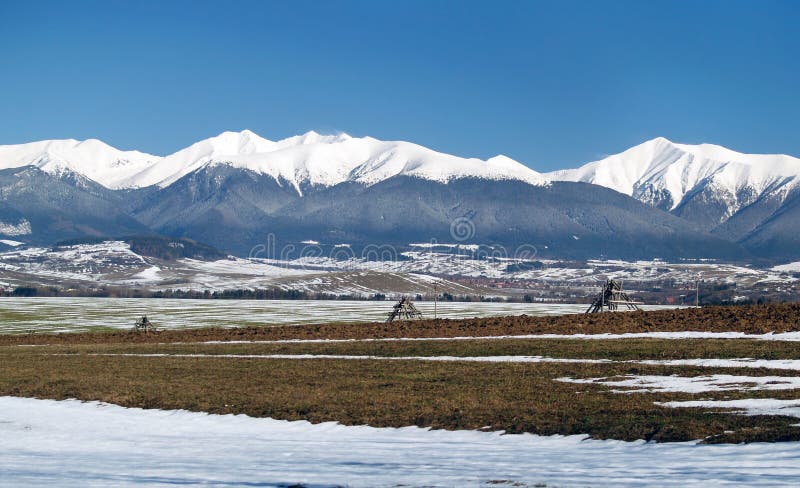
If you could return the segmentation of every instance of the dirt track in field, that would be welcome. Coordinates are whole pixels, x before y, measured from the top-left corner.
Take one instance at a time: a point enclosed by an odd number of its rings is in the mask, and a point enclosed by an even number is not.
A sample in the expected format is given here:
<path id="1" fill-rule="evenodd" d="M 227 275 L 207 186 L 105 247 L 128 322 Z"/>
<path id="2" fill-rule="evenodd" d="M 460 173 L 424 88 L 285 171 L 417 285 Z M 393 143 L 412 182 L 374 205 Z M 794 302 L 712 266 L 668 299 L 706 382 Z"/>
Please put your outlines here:
<path id="1" fill-rule="evenodd" d="M 756 334 L 800 331 L 800 303 L 715 307 L 650 311 L 552 316 L 517 316 L 453 320 L 446 319 L 397 322 L 392 324 L 378 323 L 341 323 L 295 326 L 270 326 L 234 328 L 227 329 L 217 328 L 161 331 L 147 334 L 124 331 L 107 332 L 46 334 L 0 335 L 0 345 L 27 344 L 136 343 L 250 340 L 313 339 L 355 339 L 405 337 L 409 338 L 543 334 L 584 334 L 695 331 L 723 332 L 734 331 Z"/>

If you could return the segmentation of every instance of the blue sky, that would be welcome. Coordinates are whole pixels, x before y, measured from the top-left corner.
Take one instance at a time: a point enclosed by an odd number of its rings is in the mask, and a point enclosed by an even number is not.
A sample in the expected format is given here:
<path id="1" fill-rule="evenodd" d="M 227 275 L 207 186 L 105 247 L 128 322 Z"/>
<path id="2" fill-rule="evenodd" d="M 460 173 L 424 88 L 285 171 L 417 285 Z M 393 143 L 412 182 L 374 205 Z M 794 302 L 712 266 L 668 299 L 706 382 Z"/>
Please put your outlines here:
<path id="1" fill-rule="evenodd" d="M 541 171 L 580 164 L 657 136 L 688 143 L 712 142 L 745 152 L 800 153 L 800 1 L 560 1 L 556 2 L 384 1 L 162 1 L 42 2 L 0 1 L 0 145 L 52 138 L 98 138 L 120 148 L 165 154 L 222 131 L 248 128 L 272 140 L 311 130 L 407 140 L 461 156 L 489 157 L 501 152 Z"/>

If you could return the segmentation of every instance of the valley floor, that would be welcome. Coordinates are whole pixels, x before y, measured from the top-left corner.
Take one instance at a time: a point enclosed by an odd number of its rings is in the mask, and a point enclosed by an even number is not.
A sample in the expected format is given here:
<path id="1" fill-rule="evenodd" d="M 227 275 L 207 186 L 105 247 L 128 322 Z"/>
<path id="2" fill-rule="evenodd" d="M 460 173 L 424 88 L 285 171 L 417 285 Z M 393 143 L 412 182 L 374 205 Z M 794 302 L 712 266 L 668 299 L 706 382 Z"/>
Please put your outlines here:
<path id="1" fill-rule="evenodd" d="M 436 294 L 462 300 L 487 298 L 504 300 L 565 303 L 590 301 L 606 278 L 621 280 L 636 299 L 651 304 L 692 305 L 698 298 L 701 303 L 746 303 L 760 301 L 780 302 L 796 298 L 800 285 L 797 262 L 769 268 L 704 260 L 687 262 L 598 260 L 578 261 L 538 260 L 535 256 L 508 257 L 498 249 L 475 249 L 471 246 L 415 243 L 404 252 L 396 250 L 384 260 L 369 259 L 349 251 L 342 257 L 334 246 L 328 256 L 308 257 L 287 260 L 232 257 L 210 261 L 185 258 L 166 260 L 135 253 L 126 241 L 106 241 L 101 243 L 58 246 L 50 248 L 20 246 L 0 253 L 0 289 L 8 293 L 37 293 L 41 295 L 137 297 L 179 292 L 199 297 L 238 290 L 266 290 L 279 294 L 301 293 L 305 298 L 345 296 L 364 299 L 379 296 L 419 295 L 430 300 Z"/>

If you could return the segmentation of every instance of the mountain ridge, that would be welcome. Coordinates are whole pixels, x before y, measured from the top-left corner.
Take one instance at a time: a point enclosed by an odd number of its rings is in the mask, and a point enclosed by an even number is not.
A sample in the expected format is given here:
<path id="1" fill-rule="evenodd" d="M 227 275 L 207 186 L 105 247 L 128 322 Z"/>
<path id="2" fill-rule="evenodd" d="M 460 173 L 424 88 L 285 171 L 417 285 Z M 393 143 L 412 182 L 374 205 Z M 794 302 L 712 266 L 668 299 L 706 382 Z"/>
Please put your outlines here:
<path id="1" fill-rule="evenodd" d="M 276 141 L 266 139 L 249 130 L 238 132 L 226 131 L 216 136 L 202 140 L 162 158 L 137 151 L 121 151 L 97 140 L 54 140 L 0 147 L 0 169 L 32 165 L 52 174 L 58 174 L 62 168 L 76 172 L 110 189 L 142 188 L 151 186 L 166 187 L 189 173 L 210 165 L 226 165 L 251 170 L 291 184 L 301 195 L 303 186 L 332 186 L 349 180 L 369 185 L 401 174 L 444 182 L 465 177 L 477 177 L 489 179 L 514 179 L 537 185 L 547 184 L 548 180 L 539 173 L 508 157 L 499 155 L 484 161 L 476 158 L 463 158 L 439 152 L 406 141 L 382 141 L 369 137 L 355 138 L 346 134 L 322 135 L 313 131 Z M 86 144 L 94 147 L 93 152 L 78 150 Z M 55 146 L 61 149 L 54 153 L 48 149 Z"/>
<path id="2" fill-rule="evenodd" d="M 148 231 L 178 237 L 187 237 L 242 254 L 271 233 L 287 238 L 401 244 L 449 237 L 452 222 L 465 219 L 476 225 L 484 244 L 526 242 L 565 256 L 666 257 L 800 257 L 800 184 L 800 160 L 787 156 L 745 155 L 714 145 L 689 146 L 657 138 L 581 168 L 541 174 L 503 155 L 485 160 L 447 155 L 409 142 L 356 138 L 347 134 L 321 135 L 314 131 L 273 142 L 247 130 L 221 133 L 162 158 L 134 151 L 119 151 L 97 140 L 42 141 L 26 145 L 0 146 L 0 235 L 29 231 L 29 242 Z"/>
<path id="3" fill-rule="evenodd" d="M 533 184 L 546 184 L 550 181 L 581 181 L 607 187 L 657 207 L 672 211 L 682 204 L 686 197 L 698 192 L 703 184 L 712 184 L 734 196 L 742 187 L 752 188 L 758 193 L 779 189 L 790 183 L 792 188 L 800 182 L 800 159 L 780 154 L 747 154 L 709 143 L 693 145 L 676 143 L 662 137 L 646 141 L 617 154 L 573 168 L 540 173 L 504 155 L 498 155 L 486 160 L 459 157 L 439 152 L 405 141 L 382 141 L 369 137 L 355 138 L 345 133 L 323 135 L 313 131 L 275 141 L 268 140 L 249 130 L 230 131 L 199 141 L 164 157 L 137 151 L 121 151 L 97 139 L 77 140 L 73 139 L 51 140 L 0 146 L 0 169 L 34 165 L 51 174 L 72 171 L 111 189 L 163 187 L 204 166 L 224 164 L 251 170 L 290 182 L 299 190 L 304 184 L 331 186 L 346 181 L 357 181 L 369 185 L 400 174 L 441 181 L 462 177 L 481 177 L 489 179 L 517 179 Z M 734 212 L 750 202 L 733 202 Z"/>

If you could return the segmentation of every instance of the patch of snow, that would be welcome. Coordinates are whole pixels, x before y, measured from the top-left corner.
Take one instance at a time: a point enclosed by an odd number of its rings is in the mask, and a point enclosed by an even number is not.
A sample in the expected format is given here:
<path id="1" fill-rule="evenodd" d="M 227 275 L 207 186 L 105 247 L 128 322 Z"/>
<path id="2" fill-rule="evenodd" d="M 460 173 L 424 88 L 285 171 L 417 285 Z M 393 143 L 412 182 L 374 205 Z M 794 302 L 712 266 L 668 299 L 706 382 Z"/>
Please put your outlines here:
<path id="1" fill-rule="evenodd" d="M 800 272 L 800 261 L 796 262 L 793 262 L 771 268 L 773 271 L 780 272 Z"/>
<path id="2" fill-rule="evenodd" d="M 605 378 L 559 378 L 555 381 L 584 384 L 599 384 L 605 386 L 627 388 L 623 390 L 611 390 L 616 393 L 669 392 L 696 393 L 726 391 L 790 390 L 800 388 L 800 377 L 756 376 L 717 375 L 713 375 L 689 377 L 683 376 L 633 375 Z"/>
<path id="3" fill-rule="evenodd" d="M 538 356 L 401 356 L 343 355 L 321 354 L 206 354 L 202 353 L 190 354 L 150 353 L 89 353 L 88 356 L 158 357 L 183 358 L 217 358 L 240 359 L 261 359 L 312 360 L 328 359 L 343 360 L 375 360 L 400 361 L 466 362 L 517 363 L 574 363 L 597 364 L 609 364 L 615 361 L 603 359 L 586 359 L 554 358 Z M 74 355 L 72 354 L 54 354 L 58 355 Z"/>
<path id="4" fill-rule="evenodd" d="M 756 334 L 748 334 L 740 332 L 687 332 L 655 332 L 612 334 L 608 333 L 598 334 L 538 334 L 483 336 L 431 337 L 410 338 L 406 337 L 388 338 L 342 339 L 290 339 L 266 341 L 242 341 L 242 343 L 310 343 L 373 342 L 416 341 L 457 341 L 555 339 L 600 340 L 618 340 L 642 338 L 647 339 L 681 340 L 688 339 L 741 339 L 794 342 L 800 340 L 800 332 Z M 795 360 L 757 360 L 743 358 L 739 359 L 693 359 L 671 360 L 657 360 L 657 364 L 668 364 L 673 361 L 677 366 L 683 362 L 687 365 L 717 367 L 750 367 L 757 368 L 762 367 L 776 369 L 794 369 Z M 219 343 L 237 343 L 233 342 L 220 341 Z M 209 344 L 218 343 L 212 340 Z"/>
<path id="5" fill-rule="evenodd" d="M 213 415 L 183 411 L 126 408 L 97 402 L 59 401 L 0 397 L 0 438 L 4 439 L 0 455 L 1 485 L 28 486 L 76 485 L 89 486 L 195 485 L 276 487 L 297 484 L 312 487 L 333 486 L 365 487 L 416 486 L 502 486 L 518 484 L 557 486 L 646 486 L 657 480 L 660 486 L 671 487 L 722 485 L 793 485 L 800 476 L 800 450 L 796 442 L 737 445 L 705 445 L 694 442 L 656 443 L 591 440 L 584 436 L 503 435 L 499 432 L 430 430 L 416 427 L 386 428 L 252 418 L 241 415 Z"/>
<path id="6" fill-rule="evenodd" d="M 0 239 L 0 243 L 4 244 L 9 246 L 16 247 L 20 246 L 24 244 L 23 242 L 5 239 Z"/>
<path id="7" fill-rule="evenodd" d="M 430 243 L 410 243 L 409 246 L 410 247 L 431 249 L 438 248 L 461 249 L 461 250 L 476 251 L 481 247 L 475 244 L 461 244 L 439 243 L 432 242 Z"/>
<path id="8" fill-rule="evenodd" d="M 775 415 L 795 417 L 800 417 L 800 400 L 784 400 L 760 398 L 756 399 L 726 400 L 677 401 L 665 402 L 656 402 L 657 405 L 673 408 L 698 408 L 721 409 L 732 409 L 744 415 Z"/>
<path id="9" fill-rule="evenodd" d="M 137 280 L 146 281 L 159 281 L 159 272 L 162 270 L 157 266 L 152 266 L 134 275 L 133 278 Z"/>
<path id="10" fill-rule="evenodd" d="M 676 366 L 713 367 L 718 368 L 735 368 L 772 369 L 800 371 L 800 360 L 794 359 L 790 359 L 760 360 L 748 358 L 735 358 L 731 359 L 686 359 L 664 360 L 645 360 L 635 361 L 639 364 L 646 364 Z"/>
<path id="11" fill-rule="evenodd" d="M 0 234 L 8 236 L 15 236 L 28 235 L 32 233 L 32 228 L 30 222 L 26 219 L 22 219 L 17 223 L 8 223 L 0 221 Z M 8 242 L 14 242 L 13 240 Z"/>
<path id="12" fill-rule="evenodd" d="M 177 357 L 204 357 L 246 359 L 298 359 L 381 360 L 420 361 L 469 362 L 547 363 L 623 364 L 655 365 L 664 366 L 686 366 L 716 368 L 744 368 L 800 371 L 800 360 L 713 359 L 647 360 L 624 360 L 569 358 L 557 358 L 542 356 L 522 356 L 518 355 L 496 356 L 395 356 L 308 354 L 186 354 L 151 353 L 95 353 L 89 355 L 112 356 Z M 336 343 L 369 342 L 443 340 L 423 338 L 412 339 L 406 338 L 392 338 L 390 339 L 325 339 L 254 341 L 208 341 L 199 343 L 207 345 L 262 344 Z M 590 380 L 576 380 L 573 382 L 596 382 L 597 378 Z M 611 384 L 606 379 L 602 379 L 602 384 Z M 704 376 L 696 381 L 707 381 Z M 171 344 L 191 344 L 180 342 Z M 652 377 L 647 377 L 647 381 L 652 381 Z"/>

